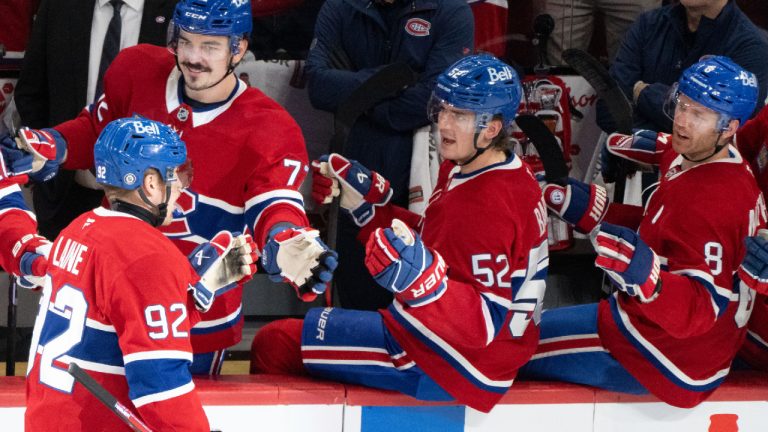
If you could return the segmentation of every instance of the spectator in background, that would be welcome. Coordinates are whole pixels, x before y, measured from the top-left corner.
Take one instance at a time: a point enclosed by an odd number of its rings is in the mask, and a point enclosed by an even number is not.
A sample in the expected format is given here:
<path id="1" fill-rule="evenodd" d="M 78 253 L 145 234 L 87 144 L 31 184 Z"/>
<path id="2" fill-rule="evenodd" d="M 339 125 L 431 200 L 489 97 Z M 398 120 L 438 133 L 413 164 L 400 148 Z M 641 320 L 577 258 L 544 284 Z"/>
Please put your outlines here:
<path id="1" fill-rule="evenodd" d="M 360 118 L 350 132 L 343 155 L 381 174 L 391 181 L 394 192 L 392 203 L 403 206 L 407 205 L 410 160 L 414 130 L 429 123 L 425 107 L 437 76 L 454 62 L 471 51 L 473 46 L 473 18 L 466 0 L 445 0 L 438 2 L 414 0 L 327 0 L 321 9 L 315 27 L 315 36 L 307 60 L 308 91 L 313 107 L 332 112 L 360 85 L 383 66 L 396 62 L 405 62 L 419 74 L 419 81 L 396 96 L 381 102 Z M 371 310 L 387 306 L 392 300 L 392 294 L 377 288 L 363 265 L 364 251 L 355 238 L 359 228 L 344 218 L 340 218 L 338 241 L 340 264 L 335 276 L 342 307 Z"/>
<path id="2" fill-rule="evenodd" d="M 638 15 L 660 6 L 662 0 L 535 0 L 540 5 L 537 9 L 544 13 L 551 15 L 555 21 L 555 29 L 550 37 L 547 49 L 549 64 L 564 64 L 561 55 L 562 51 L 569 48 L 577 48 L 587 51 L 594 34 L 595 14 L 599 12 L 604 15 L 607 54 L 610 59 L 614 58 L 621 44 L 621 40 Z"/>
<path id="3" fill-rule="evenodd" d="M 38 4 L 38 0 L 9 0 L 0 2 L 0 51 L 0 71 L 14 71 L 0 78 L 0 134 L 6 133 L 11 126 L 13 108 L 11 103 L 16 83 L 16 73 L 21 69 L 21 65 L 31 29 L 34 15 Z"/>
<path id="4" fill-rule="evenodd" d="M 31 29 L 33 19 L 39 0 L 5 0 L 0 3 L 0 28 L 4 30 L 0 36 L 0 62 L 4 66 L 23 58 L 28 39 Z"/>
<path id="5" fill-rule="evenodd" d="M 503 58 L 506 53 L 508 18 L 508 0 L 468 0 L 474 17 L 475 29 L 474 37 L 476 50 L 479 52 L 488 52 L 499 58 Z"/>
<path id="6" fill-rule="evenodd" d="M 165 46 L 167 25 L 176 4 L 176 0 L 111 0 L 60 0 L 42 0 L 33 27 L 21 74 L 14 98 L 23 124 L 33 128 L 44 128 L 75 118 L 82 109 L 100 96 L 101 91 L 96 91 L 97 83 L 110 62 L 101 65 L 105 41 L 115 8 L 119 10 L 120 18 L 112 27 L 119 25 L 116 50 L 143 43 Z M 95 184 L 90 173 L 62 170 L 49 182 L 34 184 L 33 200 L 41 235 L 52 239 L 77 216 L 99 205 L 104 194 L 93 188 Z"/>
<path id="7" fill-rule="evenodd" d="M 723 55 L 732 58 L 736 63 L 757 76 L 760 89 L 756 111 L 763 107 L 768 83 L 768 63 L 765 59 L 765 54 L 768 50 L 768 40 L 732 0 L 682 0 L 677 4 L 668 5 L 641 15 L 628 31 L 620 49 L 610 69 L 610 73 L 630 100 L 635 104 L 634 127 L 669 132 L 673 126 L 671 120 L 664 115 L 662 107 L 671 85 L 678 80 L 683 70 L 695 63 L 704 55 Z M 597 105 L 597 123 L 606 132 L 616 131 L 613 121 L 604 104 L 600 100 Z"/>
<path id="8" fill-rule="evenodd" d="M 313 36 L 316 18 L 324 0 L 277 0 L 273 1 L 264 0 L 253 3 L 253 34 L 251 40 L 250 48 L 257 60 L 264 59 L 305 59 Z"/>

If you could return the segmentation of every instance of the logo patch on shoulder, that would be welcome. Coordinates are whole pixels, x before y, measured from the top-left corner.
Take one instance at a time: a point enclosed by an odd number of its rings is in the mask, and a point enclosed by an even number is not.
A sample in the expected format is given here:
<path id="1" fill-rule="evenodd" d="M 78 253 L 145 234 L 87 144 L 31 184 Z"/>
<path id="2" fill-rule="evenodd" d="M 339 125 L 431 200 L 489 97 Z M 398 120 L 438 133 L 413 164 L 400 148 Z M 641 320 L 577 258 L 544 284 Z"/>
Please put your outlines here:
<path id="1" fill-rule="evenodd" d="M 406 32 L 413 36 L 421 37 L 428 36 L 431 27 L 431 23 L 423 19 L 419 18 L 411 18 L 406 22 L 405 27 Z"/>

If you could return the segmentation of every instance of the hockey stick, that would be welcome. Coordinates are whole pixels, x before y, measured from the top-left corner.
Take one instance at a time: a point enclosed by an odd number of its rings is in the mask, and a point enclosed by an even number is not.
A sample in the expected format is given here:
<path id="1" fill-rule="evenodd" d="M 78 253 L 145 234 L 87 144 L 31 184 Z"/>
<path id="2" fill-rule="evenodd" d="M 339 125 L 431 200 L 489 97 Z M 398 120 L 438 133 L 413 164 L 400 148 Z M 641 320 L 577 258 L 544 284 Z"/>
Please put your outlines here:
<path id="1" fill-rule="evenodd" d="M 549 128 L 535 114 L 521 114 L 516 117 L 515 121 L 517 125 L 534 145 L 543 165 L 545 173 L 545 180 L 549 183 L 556 183 L 564 186 L 567 185 L 568 171 L 568 167 L 565 161 L 562 150 L 556 138 Z"/>
<path id="2" fill-rule="evenodd" d="M 138 416 L 122 404 L 106 389 L 75 363 L 71 362 L 68 367 L 68 373 L 71 375 L 101 402 L 131 428 L 134 432 L 152 432 L 152 430 L 140 420 Z"/>
<path id="3" fill-rule="evenodd" d="M 16 339 L 17 317 L 17 292 L 16 277 L 9 273 L 9 286 L 7 316 L 7 329 L 6 352 L 6 376 L 15 376 L 15 355 Z"/>
<path id="4" fill-rule="evenodd" d="M 632 135 L 633 117 L 633 110 L 631 104 L 616 82 L 601 63 L 589 54 L 579 49 L 568 49 L 562 52 L 563 59 L 593 87 L 599 98 L 604 101 L 614 122 L 617 132 L 628 135 Z M 618 176 L 614 193 L 614 202 L 623 202 L 626 179 L 630 164 L 623 159 L 612 156 L 618 165 Z M 598 147 L 597 151 L 602 151 Z"/>
<path id="5" fill-rule="evenodd" d="M 358 87 L 343 101 L 339 104 L 334 119 L 334 133 L 330 142 L 330 152 L 343 154 L 346 142 L 350 131 L 356 122 L 364 113 L 383 100 L 394 95 L 404 88 L 416 82 L 418 76 L 405 62 L 397 62 L 385 66 L 370 77 Z M 338 196 L 332 203 L 328 213 L 328 220 L 326 242 L 330 249 L 335 250 L 338 229 L 339 201 Z M 325 302 L 328 307 L 333 303 L 331 286 L 325 291 Z"/>

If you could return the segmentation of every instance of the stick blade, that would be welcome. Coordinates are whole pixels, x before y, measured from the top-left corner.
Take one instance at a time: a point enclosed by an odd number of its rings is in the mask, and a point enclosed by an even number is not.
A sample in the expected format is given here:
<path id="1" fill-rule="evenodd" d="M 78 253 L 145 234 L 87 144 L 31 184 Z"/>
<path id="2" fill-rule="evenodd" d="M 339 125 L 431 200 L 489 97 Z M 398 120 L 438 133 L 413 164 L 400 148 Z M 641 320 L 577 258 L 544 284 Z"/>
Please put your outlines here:
<path id="1" fill-rule="evenodd" d="M 536 116 L 532 114 L 521 114 L 516 117 L 515 121 L 518 126 L 533 144 L 537 151 L 544 167 L 545 174 L 545 178 L 548 183 L 567 184 L 567 179 L 569 170 L 560 146 L 555 136 L 545 124 Z"/>
<path id="2" fill-rule="evenodd" d="M 601 63 L 591 55 L 580 49 L 568 49 L 563 51 L 562 56 L 565 61 L 594 88 L 597 94 L 606 104 L 616 126 L 617 132 L 624 134 L 632 134 L 633 109 L 631 104 L 616 82 Z"/>

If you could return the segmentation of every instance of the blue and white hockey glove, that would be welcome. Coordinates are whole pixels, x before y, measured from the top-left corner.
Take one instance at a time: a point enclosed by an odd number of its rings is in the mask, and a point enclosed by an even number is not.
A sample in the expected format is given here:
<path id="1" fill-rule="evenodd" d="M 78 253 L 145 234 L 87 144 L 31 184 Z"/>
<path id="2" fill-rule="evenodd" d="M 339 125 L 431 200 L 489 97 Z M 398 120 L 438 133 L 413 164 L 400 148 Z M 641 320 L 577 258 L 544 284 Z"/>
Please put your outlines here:
<path id="1" fill-rule="evenodd" d="M 738 276 L 745 284 L 759 293 L 768 294 L 768 230 L 764 229 L 760 229 L 757 235 L 745 238 L 746 254 L 741 264 L 738 269 Z"/>
<path id="2" fill-rule="evenodd" d="M 312 301 L 320 294 L 324 293 L 338 264 L 338 256 L 336 252 L 330 249 L 319 237 L 319 232 L 311 228 L 287 228 L 282 227 L 274 229 L 270 234 L 261 258 L 262 266 L 273 282 L 287 282 L 295 289 L 299 298 L 304 301 Z"/>
<path id="3" fill-rule="evenodd" d="M 22 185 L 28 183 L 28 176 L 25 174 L 21 174 L 17 175 L 11 171 L 10 162 L 6 165 L 5 158 L 5 147 L 6 143 L 16 143 L 7 135 L 0 140 L 0 190 L 11 185 L 16 184 Z"/>
<path id="4" fill-rule="evenodd" d="M 669 135 L 649 130 L 640 129 L 634 131 L 633 135 L 627 135 L 616 133 L 610 134 L 606 142 L 606 147 L 609 152 L 622 158 L 649 165 L 658 165 L 662 154 L 669 146 L 668 141 Z"/>
<path id="5" fill-rule="evenodd" d="M 624 227 L 603 223 L 592 234 L 591 239 L 597 253 L 596 266 L 604 270 L 618 289 L 631 296 L 637 297 L 641 302 L 647 303 L 653 301 L 659 294 L 661 289 L 660 268 L 660 262 L 658 257 L 655 253 L 634 231 Z"/>
<path id="6" fill-rule="evenodd" d="M 579 232 L 586 234 L 590 232 L 600 223 L 607 212 L 609 202 L 605 188 L 595 184 L 587 184 L 572 178 L 568 178 L 568 185 L 564 187 L 556 184 L 547 184 L 543 189 L 543 195 L 548 208 L 560 216 L 563 220 L 572 225 Z"/>
<path id="7" fill-rule="evenodd" d="M 188 257 L 190 263 L 200 278 L 195 284 L 189 286 L 189 290 L 195 302 L 197 308 L 202 312 L 208 311 L 212 305 L 216 297 L 235 287 L 237 282 L 255 273 L 257 256 L 256 245 L 249 234 L 233 236 L 229 231 L 221 231 L 215 235 L 211 241 L 198 245 Z"/>
<path id="8" fill-rule="evenodd" d="M 389 181 L 375 171 L 371 171 L 355 160 L 349 160 L 338 154 L 334 153 L 328 155 L 324 155 L 318 160 L 312 162 L 313 178 L 313 187 L 312 196 L 318 204 L 329 204 L 334 197 L 340 195 L 340 207 L 349 215 L 358 226 L 363 226 L 373 218 L 376 206 L 382 206 L 388 203 L 392 195 Z"/>
<path id="9" fill-rule="evenodd" d="M 413 307 L 422 306 L 440 298 L 445 291 L 448 283 L 446 276 L 447 267 L 441 255 L 433 249 L 427 248 L 419 236 L 398 219 L 394 219 L 391 228 L 377 228 L 370 236 L 366 246 L 366 254 L 365 263 L 370 273 L 379 285 L 394 293 L 397 299 Z"/>
<path id="10" fill-rule="evenodd" d="M 0 139 L 0 150 L 3 154 L 6 170 L 12 175 L 27 174 L 33 181 L 42 182 L 49 180 L 55 176 L 66 154 L 66 141 L 55 129 L 47 129 L 37 130 L 24 127 L 19 130 L 15 139 L 7 135 Z"/>

